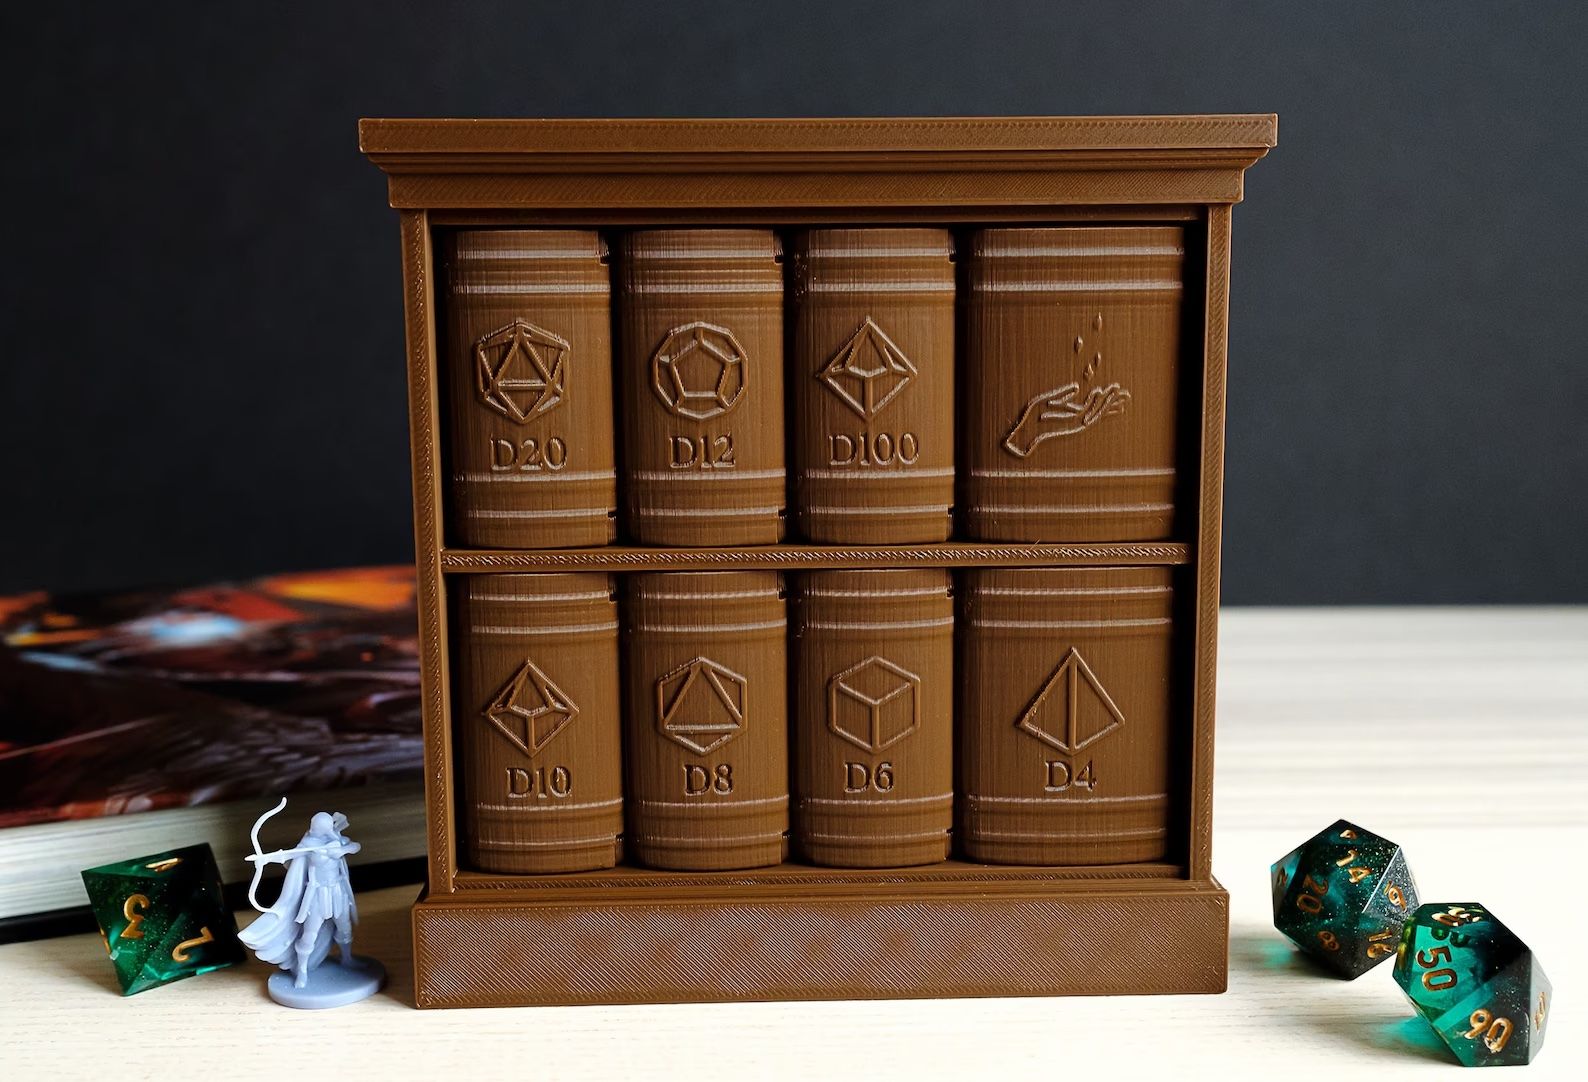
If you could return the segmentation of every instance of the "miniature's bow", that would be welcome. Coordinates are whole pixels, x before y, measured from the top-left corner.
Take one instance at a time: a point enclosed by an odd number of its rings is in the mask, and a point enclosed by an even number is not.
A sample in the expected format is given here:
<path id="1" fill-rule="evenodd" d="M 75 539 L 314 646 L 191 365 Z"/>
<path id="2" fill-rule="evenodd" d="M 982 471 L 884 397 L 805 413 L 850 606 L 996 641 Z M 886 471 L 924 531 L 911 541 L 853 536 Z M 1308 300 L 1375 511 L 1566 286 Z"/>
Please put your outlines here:
<path id="1" fill-rule="evenodd" d="M 269 819 L 284 809 L 287 803 L 287 798 L 283 796 L 277 805 L 260 816 L 253 825 L 250 834 L 253 852 L 247 859 L 255 864 L 255 869 L 248 893 L 248 899 L 253 908 L 262 913 L 267 911 L 266 907 L 261 906 L 257 900 L 256 894 L 263 870 L 269 862 L 260 844 L 259 833 L 261 826 Z"/>

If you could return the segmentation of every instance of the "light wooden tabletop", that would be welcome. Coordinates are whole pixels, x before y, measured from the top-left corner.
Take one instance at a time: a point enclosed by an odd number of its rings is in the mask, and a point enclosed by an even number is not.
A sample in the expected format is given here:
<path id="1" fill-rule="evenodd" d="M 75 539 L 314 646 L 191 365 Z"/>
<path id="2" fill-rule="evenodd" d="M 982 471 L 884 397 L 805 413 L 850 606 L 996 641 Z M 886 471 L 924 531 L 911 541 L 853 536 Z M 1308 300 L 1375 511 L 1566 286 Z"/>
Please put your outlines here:
<path id="1" fill-rule="evenodd" d="M 1404 845 L 1425 901 L 1480 901 L 1532 945 L 1557 993 L 1547 1045 L 1524 1078 L 1588 1078 L 1588 1043 L 1575 979 L 1585 973 L 1583 851 L 1588 838 L 1588 609 L 1233 610 L 1222 621 L 1215 871 L 1232 895 L 1230 989 L 1224 996 L 765 1004 L 414 1011 L 406 909 L 415 889 L 399 888 L 363 895 L 359 949 L 385 960 L 393 979 L 382 996 L 335 1012 L 307 1013 L 278 1008 L 264 997 L 262 964 L 223 971 L 122 999 L 96 935 L 0 947 L 0 1076 L 8 1080 L 219 1078 L 355 1079 L 735 1077 L 1031 1077 L 1336 1079 L 1450 1073 L 1458 1069 L 1413 1015 L 1385 964 L 1352 983 L 1318 975 L 1270 927 L 1268 863 L 1335 818 L 1347 817 Z"/>

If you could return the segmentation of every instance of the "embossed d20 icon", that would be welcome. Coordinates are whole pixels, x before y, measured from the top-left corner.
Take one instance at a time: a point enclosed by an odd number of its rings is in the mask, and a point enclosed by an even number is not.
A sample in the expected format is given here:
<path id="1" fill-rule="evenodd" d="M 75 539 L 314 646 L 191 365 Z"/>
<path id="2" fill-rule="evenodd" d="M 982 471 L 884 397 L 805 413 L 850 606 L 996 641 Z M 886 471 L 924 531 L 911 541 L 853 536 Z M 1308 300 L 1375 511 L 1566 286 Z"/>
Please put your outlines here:
<path id="1" fill-rule="evenodd" d="M 744 350 L 730 329 L 698 320 L 671 330 L 652 356 L 652 386 L 660 401 L 675 415 L 697 421 L 704 421 L 726 414 L 735 408 L 745 393 L 747 377 L 747 358 Z"/>
<path id="2" fill-rule="evenodd" d="M 1412 1004 L 1464 1066 L 1528 1064 L 1541 1048 L 1552 1005 L 1550 984 L 1529 947 L 1480 904 L 1429 903 L 1418 907 L 1401 929 L 1393 976 Z"/>
<path id="3" fill-rule="evenodd" d="M 697 657 L 662 676 L 656 683 L 658 729 L 664 736 L 691 750 L 704 755 L 727 743 L 746 726 L 746 677 L 708 658 Z"/>
<path id="4" fill-rule="evenodd" d="M 1416 886 L 1402 851 L 1395 843 L 1342 819 L 1312 837 L 1270 867 L 1274 925 L 1302 951 L 1337 975 L 1352 980 L 1394 954 L 1404 920 L 1417 904 Z"/>
<path id="5" fill-rule="evenodd" d="M 578 716 L 578 706 L 530 660 L 526 659 L 523 664 L 503 686 L 483 712 L 485 717 L 503 736 L 527 755 L 533 757 L 554 737 Z"/>
<path id="6" fill-rule="evenodd" d="M 522 319 L 516 319 L 513 323 L 483 337 L 475 344 L 476 378 L 479 397 L 485 405 L 518 423 L 524 423 L 555 408 L 566 396 L 566 362 L 571 346 L 562 337 Z"/>
<path id="7" fill-rule="evenodd" d="M 1096 742 L 1124 724 L 1123 714 L 1077 649 L 1071 648 L 1039 690 L 1025 712 L 1017 721 L 1017 727 L 1041 742 L 1063 753 L 1073 754 Z"/>
<path id="8" fill-rule="evenodd" d="M 871 420 L 899 395 L 919 373 L 902 350 L 868 315 L 863 323 L 818 374 L 818 378 L 853 411 L 864 420 Z"/>
<path id="9" fill-rule="evenodd" d="M 241 962 L 245 956 L 231 909 L 225 904 L 220 876 L 208 843 L 87 869 L 81 873 L 104 943 L 125 996 L 167 983 Z"/>
<path id="10" fill-rule="evenodd" d="M 898 665 L 881 657 L 873 656 L 833 676 L 828 683 L 828 728 L 833 734 L 866 751 L 875 753 L 900 742 L 917 729 L 920 719 L 920 677 Z"/>

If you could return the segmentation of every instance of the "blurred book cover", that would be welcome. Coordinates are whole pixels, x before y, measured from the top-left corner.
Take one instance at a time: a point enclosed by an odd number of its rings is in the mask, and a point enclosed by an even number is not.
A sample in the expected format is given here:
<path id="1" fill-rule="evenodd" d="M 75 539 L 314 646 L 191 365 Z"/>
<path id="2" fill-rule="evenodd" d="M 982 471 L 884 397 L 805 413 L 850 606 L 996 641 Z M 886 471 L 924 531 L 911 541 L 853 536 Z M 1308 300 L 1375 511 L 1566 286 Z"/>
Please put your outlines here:
<path id="1" fill-rule="evenodd" d="M 33 593 L 0 600 L 0 828 L 111 816 L 306 791 L 402 782 L 419 785 L 421 744 L 413 570 L 406 565 L 291 574 L 183 589 L 73 595 Z"/>

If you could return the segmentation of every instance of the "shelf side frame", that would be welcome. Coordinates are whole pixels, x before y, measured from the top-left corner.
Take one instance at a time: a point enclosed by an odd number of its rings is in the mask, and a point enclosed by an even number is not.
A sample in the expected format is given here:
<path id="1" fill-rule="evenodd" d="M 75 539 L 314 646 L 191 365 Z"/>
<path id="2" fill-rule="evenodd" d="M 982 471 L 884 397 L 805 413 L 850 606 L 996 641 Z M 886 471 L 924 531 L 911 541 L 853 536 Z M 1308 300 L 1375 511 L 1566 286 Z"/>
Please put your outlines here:
<path id="1" fill-rule="evenodd" d="M 1231 203 L 1208 206 L 1204 282 L 1200 456 L 1196 529 L 1192 556 L 1195 576 L 1191 704 L 1192 740 L 1187 876 L 1193 881 L 1212 882 L 1212 834 L 1214 743 L 1218 618 L 1219 614 L 1226 395 Z"/>
<path id="2" fill-rule="evenodd" d="M 441 568 L 443 511 L 438 379 L 434 301 L 432 233 L 428 210 L 399 210 L 408 364 L 408 388 L 412 469 L 418 628 L 421 675 L 423 765 L 427 831 L 427 889 L 434 894 L 452 894 L 458 867 L 453 817 L 450 703 L 446 691 L 449 686 L 449 656 L 446 615 L 446 586 Z"/>

